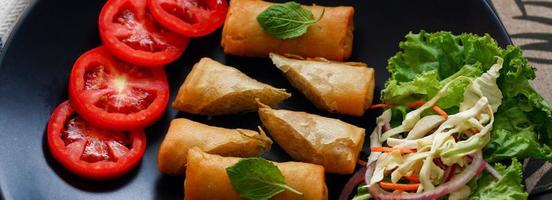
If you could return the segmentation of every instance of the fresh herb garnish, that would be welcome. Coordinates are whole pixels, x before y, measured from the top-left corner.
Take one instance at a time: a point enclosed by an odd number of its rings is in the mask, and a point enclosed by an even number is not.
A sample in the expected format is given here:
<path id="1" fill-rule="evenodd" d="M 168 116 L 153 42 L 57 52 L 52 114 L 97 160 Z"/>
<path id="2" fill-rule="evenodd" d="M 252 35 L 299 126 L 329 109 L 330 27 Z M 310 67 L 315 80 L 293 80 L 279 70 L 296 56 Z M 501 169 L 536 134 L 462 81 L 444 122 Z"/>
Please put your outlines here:
<path id="1" fill-rule="evenodd" d="M 268 8 L 261 13 L 257 16 L 257 20 L 263 29 L 268 33 L 274 37 L 280 39 L 290 39 L 298 37 L 306 33 L 309 26 L 316 23 L 321 20 L 324 14 L 325 8 L 322 12 L 319 18 L 315 19 L 311 11 L 305 9 L 299 4 L 295 2 L 285 2 L 287 3 L 273 5 Z"/>
<path id="2" fill-rule="evenodd" d="M 299 195 L 303 195 L 303 194 L 287 185 L 284 181 L 284 177 L 280 170 L 272 163 L 262 158 L 242 158 L 239 162 L 232 166 L 226 168 L 227 173 L 234 188 L 240 195 L 241 197 L 252 200 L 267 200 L 285 190 L 292 192 Z"/>

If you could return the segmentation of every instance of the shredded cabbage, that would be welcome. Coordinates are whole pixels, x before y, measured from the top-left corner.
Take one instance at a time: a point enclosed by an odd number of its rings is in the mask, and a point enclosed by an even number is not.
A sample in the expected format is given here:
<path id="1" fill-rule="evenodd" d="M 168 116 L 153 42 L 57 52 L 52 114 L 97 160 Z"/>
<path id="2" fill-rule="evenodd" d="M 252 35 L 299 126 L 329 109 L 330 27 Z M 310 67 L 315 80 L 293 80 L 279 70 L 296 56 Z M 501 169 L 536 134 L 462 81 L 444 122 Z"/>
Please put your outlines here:
<path id="1" fill-rule="evenodd" d="M 383 141 L 388 145 L 397 149 L 393 152 L 381 154 L 379 158 L 370 157 L 377 160 L 374 173 L 369 185 L 382 181 L 387 174 L 391 173 L 391 181 L 395 183 L 408 174 L 418 173 L 421 184 L 417 192 L 434 190 L 436 184 L 441 184 L 445 171 L 434 162 L 435 158 L 441 159 L 442 163 L 448 166 L 455 164 L 462 166 L 466 164 L 465 156 L 481 151 L 490 139 L 490 133 L 494 119 L 494 113 L 502 101 L 502 94 L 496 83 L 503 62 L 503 58 L 497 58 L 496 63 L 485 73 L 474 79 L 469 79 L 469 83 L 464 92 L 463 102 L 461 102 L 459 112 L 449 116 L 446 120 L 438 115 L 430 115 L 422 116 L 426 110 L 439 103 L 440 100 L 448 95 L 449 87 L 456 82 L 453 78 L 428 101 L 417 109 L 407 113 L 401 125 L 381 134 L 382 127 L 384 122 L 388 123 L 391 118 L 391 110 L 386 110 L 382 116 L 378 117 L 378 124 L 371 137 L 379 142 L 371 144 L 381 146 Z M 402 156 L 398 149 L 402 148 L 416 149 L 417 152 Z M 402 133 L 409 131 L 405 139 L 397 138 Z M 457 141 L 457 137 L 463 136 L 468 139 Z M 464 79 L 460 75 L 457 79 Z"/>

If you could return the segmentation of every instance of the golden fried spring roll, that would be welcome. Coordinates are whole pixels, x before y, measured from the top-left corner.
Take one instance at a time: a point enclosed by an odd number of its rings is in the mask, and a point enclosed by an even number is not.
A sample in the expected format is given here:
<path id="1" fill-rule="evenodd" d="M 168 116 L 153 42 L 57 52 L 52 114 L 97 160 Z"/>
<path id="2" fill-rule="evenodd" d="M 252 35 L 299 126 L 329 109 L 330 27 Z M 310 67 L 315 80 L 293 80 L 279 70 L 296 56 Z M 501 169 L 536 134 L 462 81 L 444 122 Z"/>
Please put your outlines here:
<path id="1" fill-rule="evenodd" d="M 230 156 L 248 157 L 257 156 L 262 152 L 266 152 L 270 150 L 272 142 L 260 128 L 260 133 L 255 131 L 243 129 L 229 129 L 211 126 L 189 120 L 182 118 L 172 120 L 167 134 L 161 145 L 158 156 L 158 166 L 160 171 L 167 174 L 174 175 L 184 174 L 185 168 L 187 161 L 187 155 L 190 148 L 195 147 L 209 153 Z"/>
<path id="2" fill-rule="evenodd" d="M 273 138 L 294 160 L 322 165 L 328 173 L 349 174 L 353 172 L 365 138 L 365 130 L 337 119 L 329 118 L 303 112 L 272 109 L 262 104 L 259 113 L 263 126 L 267 128 Z"/>
<path id="3" fill-rule="evenodd" d="M 353 22 L 354 8 L 349 6 L 330 7 L 314 6 L 302 6 L 311 11 L 317 20 L 325 7 L 325 13 L 321 20 L 308 28 L 307 32 L 303 35 L 297 38 L 286 40 L 277 39 L 265 32 L 259 24 L 257 20 L 258 15 L 270 6 L 275 4 L 258 0 L 232 0 L 227 15 L 222 34 L 222 45 L 225 53 L 234 55 L 245 56 L 268 56 L 269 52 L 281 53 L 279 54 L 287 53 L 299 55 L 306 57 L 322 57 L 333 60 L 341 61 L 350 57 L 352 48 L 353 36 Z"/>
<path id="4" fill-rule="evenodd" d="M 370 106 L 372 102 L 375 83 L 374 69 L 367 67 L 365 63 L 349 62 L 333 62 L 320 58 L 305 60 L 285 57 L 271 52 L 270 56 L 274 64 L 282 71 L 293 86 L 299 90 L 317 107 L 331 112 L 351 115 L 356 116 L 362 116 L 365 110 Z"/>
<path id="5" fill-rule="evenodd" d="M 240 200 L 240 197 L 231 184 L 225 169 L 231 166 L 238 162 L 240 158 L 234 157 L 223 157 L 216 155 L 207 154 L 196 148 L 191 148 L 188 154 L 188 166 L 186 172 L 184 187 L 185 195 L 185 200 Z M 285 177 L 285 182 L 291 187 L 303 193 L 303 196 L 301 196 L 285 191 L 271 198 L 273 200 L 327 200 L 327 189 L 323 167 L 318 165 L 296 162 L 285 162 L 283 163 L 275 163 Z"/>
<path id="6" fill-rule="evenodd" d="M 207 115 L 211 116 L 256 111 L 257 107 L 255 99 L 259 99 L 262 102 L 269 105 L 274 105 L 292 96 L 283 89 L 278 89 L 266 84 L 257 81 L 249 77 L 233 67 L 223 65 L 209 58 L 203 58 L 197 63 L 196 63 L 179 90 L 176 98 L 172 105 L 177 110 L 194 114 Z"/>

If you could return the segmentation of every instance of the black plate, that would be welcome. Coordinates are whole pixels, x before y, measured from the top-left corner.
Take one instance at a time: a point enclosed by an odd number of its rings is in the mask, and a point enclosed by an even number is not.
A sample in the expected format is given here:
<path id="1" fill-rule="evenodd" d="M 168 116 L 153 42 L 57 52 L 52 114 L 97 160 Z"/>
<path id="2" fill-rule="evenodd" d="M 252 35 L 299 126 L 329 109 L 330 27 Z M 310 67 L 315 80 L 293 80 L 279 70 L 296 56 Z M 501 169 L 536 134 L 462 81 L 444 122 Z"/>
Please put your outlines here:
<path id="1" fill-rule="evenodd" d="M 42 0 L 34 4 L 8 42 L 0 66 L 0 189 L 6 199 L 157 199 L 183 199 L 183 177 L 170 177 L 159 173 L 156 164 L 158 148 L 165 134 L 170 120 L 176 117 L 185 117 L 212 125 L 227 127 L 254 128 L 260 124 L 256 113 L 234 116 L 208 118 L 179 113 L 168 107 L 165 117 L 147 130 L 147 150 L 141 164 L 127 175 L 117 181 L 99 182 L 88 181 L 70 174 L 52 159 L 45 144 L 45 129 L 50 114 L 55 106 L 67 99 L 67 80 L 73 63 L 80 54 L 99 45 L 97 18 L 104 1 L 94 0 L 79 1 L 71 0 L 60 0 L 52 1 Z M 496 39 L 501 46 L 511 43 L 505 30 L 487 2 L 482 0 L 452 1 L 423 1 L 315 0 L 301 3 L 314 2 L 321 5 L 353 5 L 355 9 L 354 49 L 351 61 L 365 62 L 376 69 L 377 91 L 381 89 L 389 75 L 385 69 L 387 59 L 396 53 L 399 43 L 408 32 L 449 30 L 455 33 L 470 32 L 481 34 L 488 33 Z M 220 46 L 220 31 L 207 37 L 194 39 L 181 59 L 165 68 L 169 76 L 172 102 L 178 88 L 194 63 L 206 56 L 236 67 L 252 77 L 275 86 L 288 89 L 294 96 L 282 104 L 282 108 L 305 111 L 338 118 L 366 128 L 368 134 L 372 130 L 375 117 L 380 113 L 371 111 L 361 118 L 348 117 L 330 114 L 316 110 L 299 92 L 293 89 L 267 58 L 249 58 L 224 55 Z M 335 199 L 348 176 L 327 175 L 330 199 Z M 290 158 L 275 144 L 272 151 L 265 156 L 273 160 L 286 161 Z"/>

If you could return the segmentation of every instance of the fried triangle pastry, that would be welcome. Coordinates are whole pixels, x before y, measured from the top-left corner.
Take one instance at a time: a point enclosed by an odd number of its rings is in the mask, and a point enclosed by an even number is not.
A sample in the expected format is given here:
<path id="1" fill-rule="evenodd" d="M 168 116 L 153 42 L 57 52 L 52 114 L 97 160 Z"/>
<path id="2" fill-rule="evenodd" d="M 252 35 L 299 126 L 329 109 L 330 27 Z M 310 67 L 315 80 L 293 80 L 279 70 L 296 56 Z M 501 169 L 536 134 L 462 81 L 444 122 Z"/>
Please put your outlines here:
<path id="1" fill-rule="evenodd" d="M 172 105 L 176 109 L 185 112 L 195 114 L 212 116 L 217 115 L 231 114 L 256 111 L 257 107 L 255 99 L 259 99 L 260 102 L 269 105 L 274 105 L 292 96 L 283 89 L 278 89 L 258 81 L 249 77 L 235 68 L 221 64 L 209 58 L 202 58 L 193 68 L 180 88 L 176 98 Z"/>
<path id="2" fill-rule="evenodd" d="M 322 58 L 309 59 L 305 60 L 296 56 L 293 58 L 271 53 L 270 57 L 272 61 L 284 74 L 291 84 L 305 95 L 316 107 L 330 112 L 358 116 L 362 116 L 365 110 L 370 106 L 372 102 L 375 83 L 374 69 L 366 67 L 366 64 L 353 62 L 335 62 L 326 60 Z"/>
<path id="3" fill-rule="evenodd" d="M 365 130 L 337 119 L 329 118 L 303 112 L 273 109 L 265 105 L 261 105 L 258 112 L 263 125 L 267 129 L 271 136 L 294 160 L 322 165 L 328 173 L 349 174 L 353 172 L 358 159 L 358 155 L 363 145 L 365 136 Z"/>

